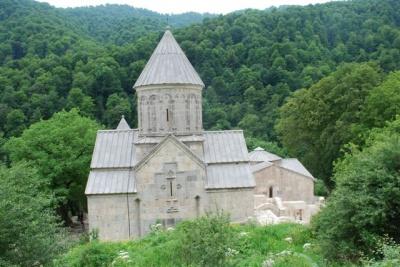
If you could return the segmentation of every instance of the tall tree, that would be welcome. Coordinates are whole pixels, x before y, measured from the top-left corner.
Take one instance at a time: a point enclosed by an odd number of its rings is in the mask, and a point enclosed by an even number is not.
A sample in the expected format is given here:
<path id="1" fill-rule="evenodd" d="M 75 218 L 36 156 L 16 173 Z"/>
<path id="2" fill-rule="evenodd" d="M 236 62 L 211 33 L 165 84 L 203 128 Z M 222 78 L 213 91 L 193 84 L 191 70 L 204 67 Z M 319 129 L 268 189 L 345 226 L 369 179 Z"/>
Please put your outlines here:
<path id="1" fill-rule="evenodd" d="M 276 127 L 282 142 L 290 154 L 300 158 L 316 177 L 324 179 L 326 185 L 332 188 L 334 182 L 330 180 L 334 161 L 342 155 L 341 149 L 343 145 L 358 138 L 357 133 L 353 130 L 360 122 L 361 113 L 365 100 L 372 88 L 379 84 L 381 80 L 380 70 L 375 64 L 356 64 L 341 65 L 338 70 L 309 88 L 296 91 L 280 109 L 280 117 Z"/>
<path id="2" fill-rule="evenodd" d="M 89 118 L 82 117 L 75 108 L 68 112 L 64 111 L 57 113 L 49 120 L 43 120 L 32 125 L 19 137 L 13 137 L 5 144 L 5 148 L 9 154 L 12 162 L 26 161 L 34 166 L 36 166 L 41 179 L 48 182 L 49 189 L 54 193 L 58 207 L 58 212 L 66 223 L 70 222 L 68 212 L 75 214 L 86 206 L 84 191 L 89 171 L 89 166 L 94 144 L 96 132 L 101 126 Z"/>

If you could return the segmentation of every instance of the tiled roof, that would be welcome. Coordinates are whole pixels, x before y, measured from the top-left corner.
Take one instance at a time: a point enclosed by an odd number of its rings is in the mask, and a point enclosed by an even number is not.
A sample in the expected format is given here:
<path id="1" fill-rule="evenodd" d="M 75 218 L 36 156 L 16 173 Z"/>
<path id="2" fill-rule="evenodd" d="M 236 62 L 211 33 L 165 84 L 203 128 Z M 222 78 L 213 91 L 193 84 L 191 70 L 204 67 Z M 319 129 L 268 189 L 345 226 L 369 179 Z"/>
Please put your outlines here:
<path id="1" fill-rule="evenodd" d="M 249 160 L 248 153 L 243 133 L 243 131 L 239 130 L 231 130 L 229 131 L 205 131 L 204 134 L 205 139 L 204 144 L 204 159 L 205 163 L 216 163 L 239 162 L 248 162 Z"/>
<path id="2" fill-rule="evenodd" d="M 226 163 L 224 164 L 213 164 L 207 166 L 207 178 L 206 189 L 213 189 L 236 188 L 247 188 L 255 186 L 255 182 L 248 163 Z"/>
<path id="3" fill-rule="evenodd" d="M 135 83 L 134 88 L 141 86 L 165 84 L 187 84 L 204 86 L 204 84 L 196 71 L 189 61 L 170 31 L 167 30 L 160 41 L 139 77 Z"/>

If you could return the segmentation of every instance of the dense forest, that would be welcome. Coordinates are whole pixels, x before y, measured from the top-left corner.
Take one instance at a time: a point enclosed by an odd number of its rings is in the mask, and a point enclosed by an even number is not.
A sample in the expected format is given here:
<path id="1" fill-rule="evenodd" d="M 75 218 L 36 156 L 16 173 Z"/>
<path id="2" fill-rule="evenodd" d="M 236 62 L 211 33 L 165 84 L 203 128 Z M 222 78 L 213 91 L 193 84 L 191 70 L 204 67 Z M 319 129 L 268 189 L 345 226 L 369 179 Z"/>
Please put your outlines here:
<path id="1" fill-rule="evenodd" d="M 6 198 L 0 197 L 0 220 L 0 251 L 0 267 L 5 254 L 5 260 L 23 258 L 17 251 L 9 248 L 10 243 L 27 251 L 23 266 L 30 266 L 35 255 L 41 255 L 40 249 L 49 249 L 55 238 L 57 215 L 69 224 L 69 214 L 75 214 L 85 208 L 84 190 L 96 129 L 115 127 L 123 113 L 132 127 L 137 127 L 135 94 L 132 87 L 168 24 L 172 27 L 173 33 L 206 85 L 203 94 L 203 120 L 205 129 L 244 129 L 249 148 L 261 146 L 277 154 L 299 158 L 318 180 L 317 193 L 330 194 L 329 206 L 315 221 L 315 232 L 328 241 L 320 243 L 330 258 L 340 255 L 347 259 L 358 259 L 362 253 L 368 254 L 377 237 L 388 236 L 399 243 L 399 214 L 400 207 L 399 148 L 400 77 L 400 0 L 356 0 L 305 6 L 288 6 L 263 10 L 244 10 L 223 15 L 189 13 L 169 16 L 147 10 L 117 5 L 61 9 L 31 0 L 2 0 L 0 4 L 0 156 L 5 165 L 0 168 L 0 191 Z M 25 189 L 31 192 L 19 207 L 11 207 L 8 199 L 17 199 Z M 16 228 L 6 217 L 21 221 L 37 221 L 35 226 Z M 43 240 L 42 247 L 35 248 L 24 243 L 29 239 Z M 357 214 L 358 225 L 342 218 L 344 214 Z M 46 262 L 62 248 L 52 247 L 51 253 L 37 261 Z M 343 196 L 352 193 L 355 188 L 364 188 L 354 200 Z M 23 233 L 17 241 L 10 242 L 17 232 Z M 17 177 L 24 177 L 31 185 L 19 181 Z M 363 174 L 362 178 L 354 176 L 353 170 Z M 35 201 L 30 203 L 28 197 L 36 197 Z M 335 233 L 328 230 L 336 224 Z M 350 239 L 347 233 L 355 233 Z M 47 216 L 41 216 L 45 209 Z"/>

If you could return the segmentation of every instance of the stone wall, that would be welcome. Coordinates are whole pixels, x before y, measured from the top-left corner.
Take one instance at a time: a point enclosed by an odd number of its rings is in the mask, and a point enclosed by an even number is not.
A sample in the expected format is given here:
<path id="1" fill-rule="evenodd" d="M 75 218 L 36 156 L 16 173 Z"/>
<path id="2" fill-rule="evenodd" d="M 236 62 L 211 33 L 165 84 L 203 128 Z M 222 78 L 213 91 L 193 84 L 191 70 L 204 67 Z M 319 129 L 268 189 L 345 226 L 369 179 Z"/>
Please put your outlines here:
<path id="1" fill-rule="evenodd" d="M 138 168 L 136 173 L 137 187 L 138 192 L 137 197 L 140 205 L 141 236 L 149 231 L 151 225 L 159 222 L 165 225 L 166 227 L 175 225 L 175 223 L 185 219 L 194 218 L 204 213 L 204 207 L 207 206 L 204 187 L 205 175 L 205 170 L 201 162 L 182 147 L 182 144 L 178 144 L 171 138 L 164 142 L 158 150 L 154 152 L 146 162 Z"/>
<path id="2" fill-rule="evenodd" d="M 223 211 L 229 213 L 232 221 L 236 222 L 240 222 L 245 221 L 250 217 L 254 215 L 254 194 L 253 189 L 222 189 L 218 190 L 209 190 L 207 191 L 209 207 L 206 210 L 214 212 L 219 211 Z"/>
<path id="3" fill-rule="evenodd" d="M 256 183 L 255 194 L 262 194 L 266 195 L 270 197 L 280 197 L 284 201 L 293 201 L 302 200 L 308 203 L 312 203 L 314 200 L 314 182 L 311 178 L 283 168 L 273 165 L 257 172 L 253 173 Z"/>
<path id="4" fill-rule="evenodd" d="M 102 240 L 112 241 L 113 240 L 129 240 L 129 229 L 128 210 L 127 206 L 128 202 L 128 196 L 125 194 L 111 194 L 109 195 L 91 195 L 87 196 L 88 208 L 89 229 L 99 229 L 99 238 Z"/>
<path id="5" fill-rule="evenodd" d="M 202 98 L 201 94 L 202 90 L 201 86 L 177 85 L 167 85 L 163 86 L 154 86 L 140 87 L 135 90 L 137 91 L 138 119 L 139 133 L 145 135 L 158 135 L 173 132 L 176 134 L 200 133 L 202 130 Z"/>

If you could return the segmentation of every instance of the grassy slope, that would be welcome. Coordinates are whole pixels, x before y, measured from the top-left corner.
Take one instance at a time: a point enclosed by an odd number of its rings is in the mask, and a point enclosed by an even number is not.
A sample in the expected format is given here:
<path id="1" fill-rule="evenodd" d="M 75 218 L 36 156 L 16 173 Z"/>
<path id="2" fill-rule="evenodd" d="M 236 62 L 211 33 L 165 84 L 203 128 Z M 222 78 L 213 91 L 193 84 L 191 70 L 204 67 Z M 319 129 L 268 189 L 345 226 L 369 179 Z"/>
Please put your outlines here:
<path id="1" fill-rule="evenodd" d="M 239 253 L 229 257 L 229 262 L 223 266 L 261 266 L 264 261 L 269 258 L 274 260 L 274 267 L 279 266 L 294 266 L 298 267 L 305 266 L 344 266 L 333 263 L 328 264 L 319 256 L 318 249 L 313 243 L 310 230 L 307 226 L 291 224 L 282 224 L 265 227 L 250 225 L 233 226 L 235 234 L 239 237 L 235 244 L 235 249 Z M 179 234 L 176 229 L 171 231 L 160 231 L 154 232 L 142 239 L 135 241 L 112 243 L 92 242 L 77 246 L 61 259 L 57 265 L 61 266 L 144 266 L 148 267 L 153 266 L 185 266 L 180 260 L 176 250 L 179 240 Z M 291 255 L 278 256 L 283 251 L 290 251 Z M 306 248 L 303 247 L 305 243 L 311 243 L 311 248 Z M 292 237 L 292 242 L 285 241 L 286 237 Z"/>

